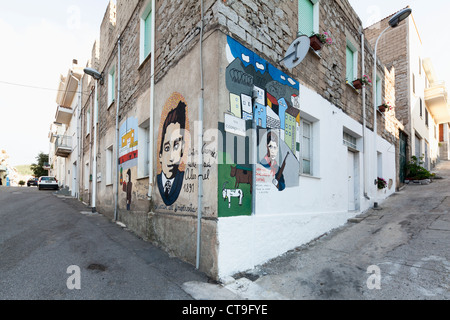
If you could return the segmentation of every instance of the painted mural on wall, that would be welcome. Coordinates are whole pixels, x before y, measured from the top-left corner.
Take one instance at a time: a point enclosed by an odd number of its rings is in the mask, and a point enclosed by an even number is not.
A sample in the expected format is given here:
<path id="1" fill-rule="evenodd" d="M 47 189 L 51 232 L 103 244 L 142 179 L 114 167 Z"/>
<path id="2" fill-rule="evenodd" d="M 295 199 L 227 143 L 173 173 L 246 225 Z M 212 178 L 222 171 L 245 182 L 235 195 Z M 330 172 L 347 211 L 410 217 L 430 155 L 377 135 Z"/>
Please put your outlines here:
<path id="1" fill-rule="evenodd" d="M 260 196 L 271 195 L 299 185 L 299 163 L 301 134 L 300 134 L 299 83 L 238 42 L 227 36 L 226 54 L 229 64 L 226 70 L 226 85 L 229 92 L 230 111 L 225 115 L 225 123 L 219 123 L 219 128 L 222 132 L 223 140 L 220 152 L 223 161 L 219 164 L 219 197 L 229 201 L 224 205 L 219 205 L 219 217 L 246 215 L 252 214 L 252 196 L 253 192 Z M 251 137 L 252 120 L 256 122 L 257 147 L 256 172 L 252 172 Z M 256 177 L 256 185 L 252 186 L 251 179 L 254 173 Z"/>
<path id="2" fill-rule="evenodd" d="M 119 182 L 122 189 L 122 197 L 125 196 L 126 202 L 126 210 L 131 211 L 133 182 L 132 181 L 132 172 L 136 173 L 136 169 L 138 158 L 138 119 L 135 117 L 128 117 L 119 129 Z"/>
<path id="3" fill-rule="evenodd" d="M 157 183 L 160 196 L 166 206 L 171 206 L 176 202 L 182 190 L 185 178 L 186 162 L 188 154 L 185 149 L 190 145 L 189 136 L 189 125 L 187 103 L 181 94 L 177 93 L 173 93 L 164 106 L 162 111 L 157 145 L 158 159 L 157 164 L 158 166 Z"/>

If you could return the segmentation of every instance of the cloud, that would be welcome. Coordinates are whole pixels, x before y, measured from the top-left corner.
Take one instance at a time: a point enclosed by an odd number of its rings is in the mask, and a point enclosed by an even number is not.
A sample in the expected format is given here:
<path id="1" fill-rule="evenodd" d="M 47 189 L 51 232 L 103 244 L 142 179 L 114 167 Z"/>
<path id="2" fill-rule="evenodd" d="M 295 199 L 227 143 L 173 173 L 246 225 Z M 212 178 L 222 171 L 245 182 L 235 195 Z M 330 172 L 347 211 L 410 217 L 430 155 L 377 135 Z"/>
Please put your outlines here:
<path id="1" fill-rule="evenodd" d="M 247 63 L 251 62 L 250 61 L 250 57 L 243 54 L 242 55 L 242 60 Z"/>
<path id="2" fill-rule="evenodd" d="M 259 69 L 264 71 L 265 70 L 265 66 L 264 65 L 257 62 L 256 63 L 256 67 Z"/>

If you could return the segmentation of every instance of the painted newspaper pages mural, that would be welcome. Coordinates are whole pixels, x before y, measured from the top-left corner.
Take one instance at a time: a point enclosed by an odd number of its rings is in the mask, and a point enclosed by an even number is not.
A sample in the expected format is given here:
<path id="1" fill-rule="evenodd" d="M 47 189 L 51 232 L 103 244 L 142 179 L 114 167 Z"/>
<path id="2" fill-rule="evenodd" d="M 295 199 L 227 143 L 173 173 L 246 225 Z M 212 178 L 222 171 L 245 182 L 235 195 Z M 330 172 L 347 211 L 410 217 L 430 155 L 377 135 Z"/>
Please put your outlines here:
<path id="1" fill-rule="evenodd" d="M 230 111 L 225 114 L 225 123 L 219 123 L 223 139 L 221 156 L 223 161 L 219 165 L 219 197 L 226 201 L 219 201 L 219 217 L 246 215 L 252 215 L 252 194 L 256 191 L 256 198 L 274 199 L 277 193 L 281 193 L 288 188 L 296 187 L 299 183 L 300 128 L 299 91 L 299 83 L 230 37 L 227 37 L 226 55 L 229 63 L 226 72 L 226 85 L 229 92 Z M 256 122 L 257 148 L 257 160 L 252 160 L 251 143 L 252 121 Z M 252 174 L 256 174 L 256 186 L 252 185 Z M 252 171 L 252 161 L 256 161 L 256 172 Z"/>
<path id="2" fill-rule="evenodd" d="M 138 150 L 138 119 L 134 117 L 130 117 L 125 120 L 125 122 L 120 126 L 119 133 L 120 140 L 119 141 L 119 181 L 122 191 L 120 194 L 121 198 L 126 198 L 126 209 L 131 211 L 133 185 L 132 176 L 136 177 L 137 172 Z"/>

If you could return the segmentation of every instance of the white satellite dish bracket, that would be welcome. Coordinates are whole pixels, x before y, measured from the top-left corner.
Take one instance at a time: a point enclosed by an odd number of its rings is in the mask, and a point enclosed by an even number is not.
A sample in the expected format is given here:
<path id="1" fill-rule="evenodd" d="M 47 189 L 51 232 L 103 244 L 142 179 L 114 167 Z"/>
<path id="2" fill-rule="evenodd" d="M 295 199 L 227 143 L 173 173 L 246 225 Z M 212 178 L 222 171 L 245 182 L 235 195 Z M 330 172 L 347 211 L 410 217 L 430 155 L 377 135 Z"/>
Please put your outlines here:
<path id="1" fill-rule="evenodd" d="M 310 46 L 310 38 L 305 35 L 300 35 L 290 46 L 286 52 L 286 54 L 284 58 L 278 62 L 279 64 L 283 63 L 287 68 L 291 69 L 295 67 L 303 61 L 307 54 L 309 50 Z"/>

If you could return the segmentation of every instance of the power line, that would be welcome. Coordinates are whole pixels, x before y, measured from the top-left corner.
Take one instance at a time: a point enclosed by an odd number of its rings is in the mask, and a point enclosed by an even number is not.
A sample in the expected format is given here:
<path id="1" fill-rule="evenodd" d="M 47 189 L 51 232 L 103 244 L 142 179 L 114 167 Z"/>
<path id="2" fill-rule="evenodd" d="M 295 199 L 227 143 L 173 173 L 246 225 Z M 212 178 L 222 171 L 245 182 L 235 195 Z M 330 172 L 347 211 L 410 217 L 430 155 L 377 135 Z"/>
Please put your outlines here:
<path id="1" fill-rule="evenodd" d="M 0 84 L 3 84 L 15 86 L 29 88 L 40 90 L 44 90 L 58 92 L 65 92 L 66 90 L 53 89 L 49 88 L 42 87 L 29 85 L 15 83 L 3 81 L 0 81 Z M 77 93 L 80 91 L 66 91 L 68 92 L 73 93 Z M 85 95 L 90 95 L 90 93 L 84 92 L 80 92 Z"/>

